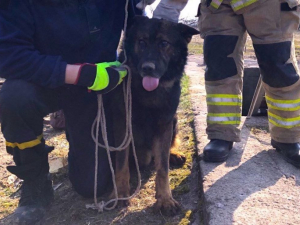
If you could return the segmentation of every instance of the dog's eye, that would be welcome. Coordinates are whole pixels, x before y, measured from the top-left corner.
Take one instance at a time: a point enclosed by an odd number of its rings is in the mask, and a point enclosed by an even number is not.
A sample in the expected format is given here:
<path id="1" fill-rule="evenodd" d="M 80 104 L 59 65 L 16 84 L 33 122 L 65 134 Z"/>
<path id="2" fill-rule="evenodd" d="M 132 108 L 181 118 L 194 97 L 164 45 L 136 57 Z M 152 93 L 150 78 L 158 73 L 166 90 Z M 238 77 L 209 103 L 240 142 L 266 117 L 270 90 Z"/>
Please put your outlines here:
<path id="1" fill-rule="evenodd" d="M 169 43 L 166 41 L 161 41 L 159 44 L 160 49 L 161 48 L 165 48 L 169 46 Z"/>
<path id="2" fill-rule="evenodd" d="M 146 42 L 142 40 L 139 40 L 139 46 L 142 50 L 143 49 L 146 47 Z"/>

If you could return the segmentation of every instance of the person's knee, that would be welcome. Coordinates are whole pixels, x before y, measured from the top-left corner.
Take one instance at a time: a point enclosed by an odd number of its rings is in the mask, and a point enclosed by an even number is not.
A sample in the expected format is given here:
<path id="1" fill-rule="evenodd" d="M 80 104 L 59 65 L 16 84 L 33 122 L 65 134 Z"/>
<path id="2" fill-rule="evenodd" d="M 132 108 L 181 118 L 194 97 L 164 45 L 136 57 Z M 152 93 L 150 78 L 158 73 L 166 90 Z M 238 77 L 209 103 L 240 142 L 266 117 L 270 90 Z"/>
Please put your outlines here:
<path id="1" fill-rule="evenodd" d="M 228 56 L 234 53 L 236 46 L 238 42 L 239 38 L 238 36 L 226 35 L 210 35 L 205 38 L 204 47 L 204 56 L 205 62 L 207 66 L 207 70 L 205 74 L 205 81 L 215 81 L 220 80 L 237 75 L 238 73 L 237 67 L 234 58 Z"/>
<path id="2" fill-rule="evenodd" d="M 285 41 L 285 42 L 269 44 L 254 44 L 254 48 L 260 68 L 262 76 L 263 81 L 271 87 L 278 88 L 286 87 L 294 84 L 299 80 L 299 76 L 296 69 L 294 64 L 292 63 L 293 59 L 291 59 L 292 45 L 291 41 Z"/>
<path id="3" fill-rule="evenodd" d="M 1 115 L 4 116 L 8 114 L 8 115 L 16 112 L 22 112 L 25 110 L 29 109 L 30 103 L 37 97 L 36 95 L 35 86 L 32 84 L 28 82 L 20 80 L 9 80 L 4 83 L 0 93 L 0 105 Z"/>

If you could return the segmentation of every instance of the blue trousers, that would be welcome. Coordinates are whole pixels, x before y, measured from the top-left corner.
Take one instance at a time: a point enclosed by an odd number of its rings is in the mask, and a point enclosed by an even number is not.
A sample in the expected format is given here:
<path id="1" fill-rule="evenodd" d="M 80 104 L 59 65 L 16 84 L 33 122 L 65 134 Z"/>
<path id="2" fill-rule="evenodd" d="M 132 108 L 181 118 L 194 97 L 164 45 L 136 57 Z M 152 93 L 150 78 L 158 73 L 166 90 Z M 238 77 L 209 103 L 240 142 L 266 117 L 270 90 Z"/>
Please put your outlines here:
<path id="1" fill-rule="evenodd" d="M 63 109 L 66 121 L 66 132 L 70 147 L 68 156 L 69 166 L 69 178 L 76 192 L 85 197 L 92 197 L 94 192 L 94 187 L 95 145 L 91 135 L 91 127 L 97 112 L 97 98 L 95 93 L 90 93 L 84 88 L 68 85 L 60 88 L 52 89 L 46 88 L 21 80 L 7 80 L 4 84 L 0 93 L 0 102 L 1 128 L 6 141 L 7 151 L 13 155 L 16 166 L 9 167 L 8 170 L 22 179 L 33 179 L 42 173 L 49 173 L 48 156 L 42 136 L 43 130 L 43 118 L 50 113 L 58 110 Z M 98 186 L 98 195 L 104 194 L 111 181 L 111 174 L 105 149 L 99 149 Z"/>

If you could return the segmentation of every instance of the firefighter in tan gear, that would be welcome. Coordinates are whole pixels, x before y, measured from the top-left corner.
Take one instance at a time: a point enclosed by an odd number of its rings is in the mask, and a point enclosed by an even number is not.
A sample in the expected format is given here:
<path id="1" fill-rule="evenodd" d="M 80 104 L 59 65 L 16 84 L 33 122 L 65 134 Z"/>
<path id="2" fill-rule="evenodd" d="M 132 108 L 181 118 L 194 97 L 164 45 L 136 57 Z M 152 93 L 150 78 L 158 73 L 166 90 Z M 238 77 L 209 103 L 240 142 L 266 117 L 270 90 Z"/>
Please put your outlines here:
<path id="1" fill-rule="evenodd" d="M 204 149 L 204 160 L 208 162 L 221 162 L 227 159 L 234 142 L 240 142 L 240 131 L 239 127 L 241 119 L 243 63 L 243 51 L 246 40 L 246 31 L 250 35 L 261 72 L 264 88 L 266 92 L 266 99 L 268 106 L 268 115 L 272 146 L 278 150 L 287 161 L 295 166 L 300 167 L 299 143 L 300 139 L 300 89 L 299 70 L 296 62 L 293 35 L 299 25 L 299 10 L 300 0 L 202 0 L 200 8 L 199 26 L 201 35 L 204 39 L 204 57 L 207 67 L 205 78 L 208 111 L 207 118 L 207 134 L 210 141 Z M 154 13 L 154 17 L 168 18 L 176 22 L 178 16 L 175 12 L 174 17 L 166 10 L 176 4 L 178 12 L 184 7 L 181 2 L 188 0 L 163 0 Z"/>

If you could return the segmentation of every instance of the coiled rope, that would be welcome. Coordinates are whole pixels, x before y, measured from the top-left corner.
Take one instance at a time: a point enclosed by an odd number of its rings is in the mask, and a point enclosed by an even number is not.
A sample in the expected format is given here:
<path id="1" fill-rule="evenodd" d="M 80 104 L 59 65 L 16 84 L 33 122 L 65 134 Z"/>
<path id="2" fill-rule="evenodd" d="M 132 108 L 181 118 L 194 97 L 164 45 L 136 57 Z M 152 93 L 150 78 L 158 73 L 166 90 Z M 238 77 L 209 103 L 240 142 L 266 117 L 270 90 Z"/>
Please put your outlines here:
<path id="1" fill-rule="evenodd" d="M 103 99 L 101 94 L 97 94 L 98 106 L 98 110 L 97 115 L 93 123 L 91 131 L 91 135 L 95 143 L 95 165 L 94 188 L 94 204 L 87 204 L 85 208 L 91 208 L 102 212 L 105 210 L 110 210 L 114 209 L 117 205 L 118 201 L 123 200 L 129 200 L 134 197 L 139 193 L 141 186 L 141 176 L 138 163 L 134 142 L 132 128 L 132 107 L 131 84 L 131 71 L 129 67 L 125 65 L 127 61 L 127 57 L 125 49 L 124 50 L 125 61 L 121 64 L 127 69 L 128 72 L 127 87 L 124 81 L 123 84 L 123 89 L 125 106 L 126 118 L 126 125 L 125 129 L 126 131 L 124 139 L 120 146 L 116 147 L 109 146 L 106 127 L 106 121 L 103 103 Z M 130 143 L 132 144 L 132 149 L 138 176 L 138 185 L 135 191 L 131 196 L 123 198 L 118 198 L 118 192 L 116 184 L 115 174 L 110 153 L 110 151 L 122 151 L 129 147 Z M 107 153 L 110 168 L 113 182 L 115 198 L 110 200 L 106 202 L 102 201 L 98 203 L 97 197 L 98 181 L 98 157 L 99 147 L 105 148 Z M 126 0 L 125 9 L 124 33 L 124 37 L 126 36 L 128 16 L 128 8 L 129 0 Z M 99 134 L 100 122 L 101 124 L 101 131 L 104 144 L 99 143 Z M 146 6 L 145 0 L 143 0 L 143 5 Z M 114 204 L 110 207 L 108 205 L 112 203 Z"/>

